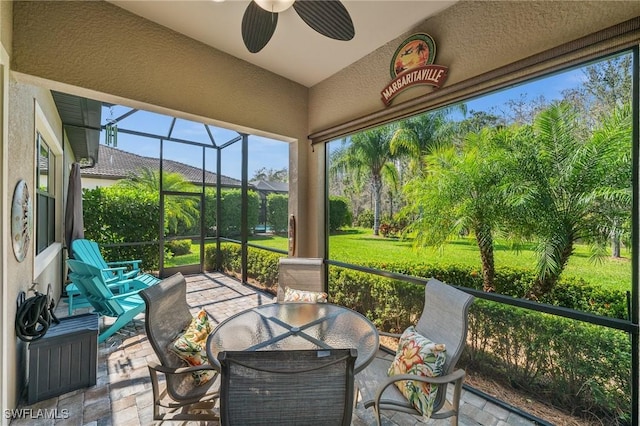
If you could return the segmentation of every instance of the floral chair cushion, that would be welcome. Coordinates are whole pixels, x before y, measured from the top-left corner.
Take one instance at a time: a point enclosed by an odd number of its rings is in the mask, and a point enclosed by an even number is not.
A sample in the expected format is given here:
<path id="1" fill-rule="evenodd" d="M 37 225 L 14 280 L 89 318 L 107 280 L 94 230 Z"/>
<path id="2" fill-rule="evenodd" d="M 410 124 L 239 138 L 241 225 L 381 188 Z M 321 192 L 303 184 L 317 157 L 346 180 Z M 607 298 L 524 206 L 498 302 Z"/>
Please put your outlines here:
<path id="1" fill-rule="evenodd" d="M 434 377 L 442 375 L 446 356 L 445 344 L 437 344 L 416 332 L 415 327 L 409 326 L 400 337 L 396 355 L 388 371 L 389 376 L 401 374 L 413 374 L 421 376 Z M 430 418 L 433 408 L 437 393 L 437 385 L 409 380 L 395 382 L 395 384 L 402 393 L 425 418 Z"/>
<path id="2" fill-rule="evenodd" d="M 190 366 L 195 366 L 204 365 L 208 363 L 206 351 L 206 344 L 207 338 L 213 329 L 209 322 L 206 311 L 202 308 L 193 318 L 190 324 L 184 332 L 170 345 L 170 349 L 175 353 Z M 192 373 L 196 385 L 202 385 L 209 381 L 216 373 L 212 370 L 204 370 Z"/>
<path id="3" fill-rule="evenodd" d="M 308 291 L 293 289 L 287 286 L 285 289 L 284 302 L 309 302 L 326 303 L 328 295 L 324 292 L 320 292 Z"/>

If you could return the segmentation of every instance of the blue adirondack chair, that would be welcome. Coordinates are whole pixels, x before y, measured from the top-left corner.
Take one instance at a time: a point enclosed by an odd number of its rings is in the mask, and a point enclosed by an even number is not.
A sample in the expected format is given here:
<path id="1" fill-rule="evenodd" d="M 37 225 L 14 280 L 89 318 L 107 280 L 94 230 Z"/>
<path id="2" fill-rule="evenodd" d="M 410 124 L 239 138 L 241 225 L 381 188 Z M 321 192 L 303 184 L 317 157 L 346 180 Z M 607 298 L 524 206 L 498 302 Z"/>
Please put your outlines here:
<path id="1" fill-rule="evenodd" d="M 115 262 L 106 262 L 101 253 L 97 243 L 86 239 L 77 239 L 72 242 L 72 251 L 75 259 L 94 266 L 100 269 L 105 280 L 110 289 L 116 293 L 124 293 L 129 291 L 128 284 L 130 279 L 134 278 L 138 281 L 145 283 L 147 286 L 155 284 L 161 280 L 152 275 L 140 273 L 140 260 L 123 261 Z M 66 289 L 69 315 L 73 315 L 73 312 L 77 309 L 91 306 L 88 300 L 82 295 L 75 282 L 66 285 Z"/>
<path id="2" fill-rule="evenodd" d="M 74 259 L 79 260 L 88 264 L 95 266 L 101 270 L 107 282 L 118 281 L 125 279 L 130 279 L 136 277 L 140 272 L 140 266 L 141 260 L 134 260 L 111 262 L 106 262 L 102 255 L 97 243 L 93 241 L 85 239 L 77 239 L 72 242 L 71 247 Z"/>
<path id="3" fill-rule="evenodd" d="M 98 339 L 99 343 L 103 342 L 128 323 L 137 315 L 145 310 L 145 303 L 137 293 L 149 285 L 135 279 L 127 280 L 129 291 L 115 295 L 103 276 L 101 269 L 81 261 L 69 259 L 67 263 L 71 272 L 69 276 L 76 285 L 79 291 L 93 307 L 96 313 L 105 316 L 117 318 L 113 324 L 101 332 Z"/>

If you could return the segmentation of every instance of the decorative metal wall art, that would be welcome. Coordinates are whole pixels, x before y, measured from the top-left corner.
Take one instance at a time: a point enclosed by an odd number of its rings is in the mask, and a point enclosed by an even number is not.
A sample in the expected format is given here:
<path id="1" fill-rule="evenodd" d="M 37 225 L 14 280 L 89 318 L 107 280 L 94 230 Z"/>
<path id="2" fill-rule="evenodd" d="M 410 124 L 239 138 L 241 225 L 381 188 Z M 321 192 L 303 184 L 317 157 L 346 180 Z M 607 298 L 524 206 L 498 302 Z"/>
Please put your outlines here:
<path id="1" fill-rule="evenodd" d="M 32 200 L 25 180 L 20 180 L 16 186 L 14 191 L 11 214 L 11 222 L 12 240 L 13 250 L 16 258 L 20 263 L 25 259 L 28 249 L 31 244 L 32 225 L 33 215 Z"/>

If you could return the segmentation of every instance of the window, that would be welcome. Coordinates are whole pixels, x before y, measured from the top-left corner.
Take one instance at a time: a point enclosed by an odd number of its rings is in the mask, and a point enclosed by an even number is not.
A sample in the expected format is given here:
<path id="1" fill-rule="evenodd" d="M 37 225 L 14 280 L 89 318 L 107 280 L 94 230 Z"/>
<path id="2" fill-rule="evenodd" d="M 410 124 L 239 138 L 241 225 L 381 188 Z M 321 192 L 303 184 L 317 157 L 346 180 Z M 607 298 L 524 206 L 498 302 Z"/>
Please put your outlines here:
<path id="1" fill-rule="evenodd" d="M 40 132 L 36 132 L 36 140 L 38 156 L 36 179 L 37 188 L 36 237 L 36 254 L 40 254 L 48 247 L 55 242 L 55 170 L 56 158 L 49 146 Z"/>

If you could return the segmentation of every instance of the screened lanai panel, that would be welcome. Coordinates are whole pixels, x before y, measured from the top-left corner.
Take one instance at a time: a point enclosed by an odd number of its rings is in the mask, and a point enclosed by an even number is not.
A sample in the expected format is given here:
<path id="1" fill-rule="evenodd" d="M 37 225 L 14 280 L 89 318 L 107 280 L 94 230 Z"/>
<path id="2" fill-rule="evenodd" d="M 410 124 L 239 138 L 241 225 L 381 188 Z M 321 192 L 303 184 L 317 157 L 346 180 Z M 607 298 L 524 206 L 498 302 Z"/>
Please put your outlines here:
<path id="1" fill-rule="evenodd" d="M 332 260 L 392 270 L 405 270 L 406 263 L 427 265 L 413 272 L 430 275 L 436 266 L 458 271 L 468 277 L 468 286 L 518 297 L 534 296 L 550 304 L 561 304 L 560 295 L 551 290 L 577 282 L 605 290 L 595 299 L 583 300 L 575 308 L 592 312 L 615 304 L 617 317 L 628 318 L 626 292 L 631 290 L 632 252 L 632 53 L 628 51 L 526 83 L 359 133 L 328 144 L 329 237 L 328 252 Z M 524 272 L 516 288 L 505 272 L 510 267 Z"/>
<path id="2" fill-rule="evenodd" d="M 259 244 L 286 250 L 286 243 L 280 238 L 286 235 L 288 220 L 289 178 L 289 148 L 288 143 L 251 135 L 248 140 L 248 170 L 250 190 L 249 195 L 249 221 L 256 224 L 252 230 L 251 240 Z"/>
<path id="3" fill-rule="evenodd" d="M 608 424 L 637 424 L 638 366 L 637 254 L 638 122 L 638 48 L 619 52 L 510 87 L 335 140 L 327 145 L 328 237 L 329 289 L 354 307 L 374 314 L 384 330 L 401 331 L 408 323 L 394 322 L 395 313 L 407 314 L 416 299 L 415 292 L 431 276 L 461 288 L 477 296 L 470 320 L 470 370 L 483 374 L 481 367 L 500 365 L 485 376 L 503 384 L 508 392 L 521 392 L 548 405 L 572 411 L 578 422 L 588 420 Z M 350 271 L 338 274 L 336 265 Z"/>
<path id="4" fill-rule="evenodd" d="M 241 240 L 242 220 L 242 195 L 240 185 L 223 187 L 221 193 L 221 214 L 220 219 L 217 224 L 219 228 L 219 235 L 224 238 L 239 241 Z M 221 162 L 221 172 L 222 176 L 233 178 L 239 183 L 241 181 L 242 147 L 240 140 L 220 150 Z M 249 227 L 255 226 L 255 223 L 248 223 Z"/>

